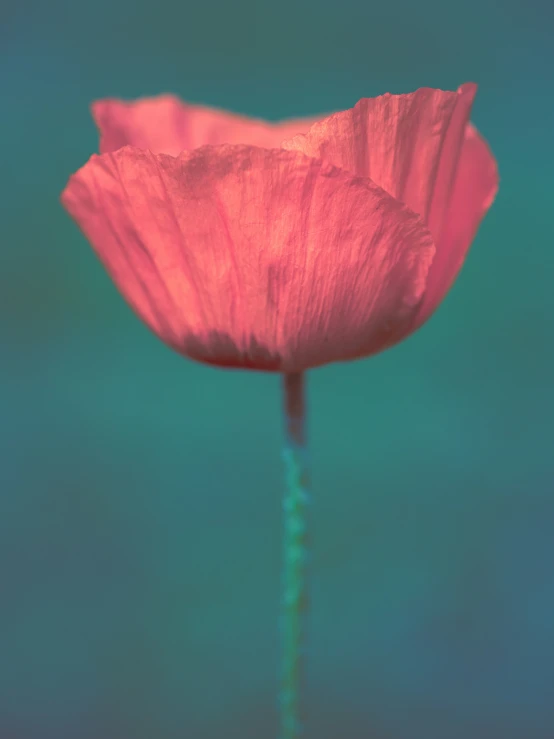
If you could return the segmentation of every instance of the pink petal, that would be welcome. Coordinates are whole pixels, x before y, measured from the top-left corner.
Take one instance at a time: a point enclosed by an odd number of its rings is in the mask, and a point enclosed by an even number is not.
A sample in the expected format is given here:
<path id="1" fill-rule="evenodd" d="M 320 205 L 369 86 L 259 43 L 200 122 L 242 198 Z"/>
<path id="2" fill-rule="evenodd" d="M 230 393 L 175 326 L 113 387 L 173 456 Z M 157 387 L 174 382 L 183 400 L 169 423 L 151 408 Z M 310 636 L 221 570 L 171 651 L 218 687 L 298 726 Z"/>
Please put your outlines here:
<path id="1" fill-rule="evenodd" d="M 249 118 L 210 107 L 188 104 L 173 95 L 163 95 L 130 102 L 113 99 L 100 100 L 91 105 L 92 114 L 100 133 L 100 153 L 107 153 L 128 145 L 158 153 L 177 155 L 182 151 L 196 148 L 208 144 L 248 144 L 270 148 L 279 147 L 282 140 L 309 129 L 317 118 L 295 119 L 274 123 Z"/>
<path id="2" fill-rule="evenodd" d="M 466 84 L 456 92 L 448 92 L 436 89 L 422 88 L 413 93 L 402 95 L 386 94 L 376 98 L 361 99 L 353 108 L 333 115 L 314 124 L 306 134 L 299 134 L 282 144 L 283 148 L 301 151 L 310 156 L 320 158 L 354 174 L 370 178 L 389 193 L 418 213 L 429 227 L 435 239 L 439 238 L 464 134 L 476 88 L 474 84 Z"/>
<path id="3" fill-rule="evenodd" d="M 298 152 L 229 145 L 186 151 L 176 158 L 127 147 L 107 155 L 95 156 L 70 179 L 61 200 L 91 242 L 110 275 L 134 310 L 158 336 L 178 351 L 200 361 L 227 366 L 292 371 L 375 353 L 411 324 L 425 288 L 426 277 L 435 249 L 430 235 L 417 216 L 369 180 L 359 178 Z"/>
<path id="4" fill-rule="evenodd" d="M 466 130 L 452 193 L 446 214 L 445 223 L 437 248 L 437 252 L 429 273 L 426 295 L 420 307 L 414 329 L 423 324 L 438 306 L 452 285 L 461 267 L 481 221 L 494 200 L 498 189 L 499 178 L 496 162 L 486 142 L 472 125 L 468 123 Z"/>

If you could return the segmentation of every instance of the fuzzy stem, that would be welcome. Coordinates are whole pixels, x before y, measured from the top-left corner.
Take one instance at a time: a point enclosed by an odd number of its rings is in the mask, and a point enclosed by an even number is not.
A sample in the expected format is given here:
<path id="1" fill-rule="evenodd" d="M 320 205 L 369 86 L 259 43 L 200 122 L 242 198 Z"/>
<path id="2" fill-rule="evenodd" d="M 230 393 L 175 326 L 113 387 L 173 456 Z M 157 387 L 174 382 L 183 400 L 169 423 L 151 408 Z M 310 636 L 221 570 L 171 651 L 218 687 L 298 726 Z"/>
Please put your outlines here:
<path id="1" fill-rule="evenodd" d="M 283 504 L 284 512 L 284 544 L 282 612 L 283 648 L 280 703 L 281 717 L 281 728 L 280 739 L 297 739 L 301 732 L 301 691 L 303 679 L 304 632 L 308 601 L 306 564 L 308 549 L 307 531 L 308 477 L 306 446 L 305 421 L 304 373 L 284 374 L 283 381 L 285 424 L 285 439 L 284 454 L 286 485 Z"/>

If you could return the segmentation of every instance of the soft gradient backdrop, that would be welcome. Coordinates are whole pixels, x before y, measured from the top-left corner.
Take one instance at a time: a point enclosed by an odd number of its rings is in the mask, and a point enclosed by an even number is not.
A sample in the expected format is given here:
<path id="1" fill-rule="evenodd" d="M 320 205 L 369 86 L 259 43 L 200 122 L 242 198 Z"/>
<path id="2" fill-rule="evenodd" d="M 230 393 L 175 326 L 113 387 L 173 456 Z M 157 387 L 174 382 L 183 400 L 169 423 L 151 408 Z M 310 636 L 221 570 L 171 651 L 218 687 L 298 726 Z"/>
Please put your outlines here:
<path id="1" fill-rule="evenodd" d="M 501 188 L 456 285 L 430 324 L 404 344 L 372 360 L 320 369 L 308 376 L 313 467 L 313 606 L 309 670 L 309 739 L 552 739 L 554 735 L 554 595 L 553 328 L 554 11 L 548 0 L 424 0 L 420 2 L 190 0 L 4 0 L 0 14 L 0 333 L 0 739 L 274 739 L 280 570 L 281 402 L 278 376 L 222 371 L 190 363 L 163 346 L 130 312 L 57 199 L 68 177 L 98 146 L 87 104 L 94 98 L 176 92 L 187 99 L 273 119 L 351 107 L 359 97 L 433 86 L 451 89 L 469 79 L 481 85 L 472 117 L 500 161 Z"/>

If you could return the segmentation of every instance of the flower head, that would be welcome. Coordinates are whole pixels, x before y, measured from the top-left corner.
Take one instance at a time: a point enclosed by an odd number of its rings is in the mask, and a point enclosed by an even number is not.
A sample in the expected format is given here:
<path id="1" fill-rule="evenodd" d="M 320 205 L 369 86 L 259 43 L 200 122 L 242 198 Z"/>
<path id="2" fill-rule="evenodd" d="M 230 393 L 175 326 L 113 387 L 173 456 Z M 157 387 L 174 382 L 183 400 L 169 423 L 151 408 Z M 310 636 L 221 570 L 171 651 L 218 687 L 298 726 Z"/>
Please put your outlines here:
<path id="1" fill-rule="evenodd" d="M 407 95 L 390 95 L 360 100 L 354 108 L 317 120 L 304 119 L 271 124 L 200 106 L 186 105 L 170 95 L 128 103 L 112 100 L 96 102 L 91 108 L 100 132 L 100 155 L 94 155 L 69 181 L 61 201 L 84 232 L 122 294 L 142 320 L 167 344 L 193 359 L 221 366 L 291 372 L 374 354 L 407 336 L 429 317 L 452 285 L 482 218 L 494 198 L 498 181 L 495 161 L 486 144 L 468 120 L 476 86 L 464 85 L 456 93 L 424 88 Z"/>

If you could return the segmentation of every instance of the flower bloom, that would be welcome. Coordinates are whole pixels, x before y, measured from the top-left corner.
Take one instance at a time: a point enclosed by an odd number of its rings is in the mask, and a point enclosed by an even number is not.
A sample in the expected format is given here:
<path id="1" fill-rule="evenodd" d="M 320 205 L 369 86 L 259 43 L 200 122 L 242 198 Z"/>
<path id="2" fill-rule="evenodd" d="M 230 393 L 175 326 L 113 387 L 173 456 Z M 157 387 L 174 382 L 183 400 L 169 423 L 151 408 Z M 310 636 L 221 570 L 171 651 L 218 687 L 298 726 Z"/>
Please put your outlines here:
<path id="1" fill-rule="evenodd" d="M 361 99 L 353 108 L 318 120 L 299 119 L 272 124 L 204 107 L 188 105 L 169 95 L 128 103 L 110 99 L 93 103 L 92 112 L 100 132 L 100 155 L 95 155 L 69 180 L 61 201 L 86 235 L 117 287 L 140 318 L 167 344 L 192 359 L 221 366 L 290 372 L 374 354 L 406 337 L 425 322 L 445 296 L 460 269 L 479 224 L 496 195 L 498 180 L 496 163 L 484 139 L 468 121 L 477 86 L 468 83 L 454 92 L 423 88 L 413 93 Z"/>

